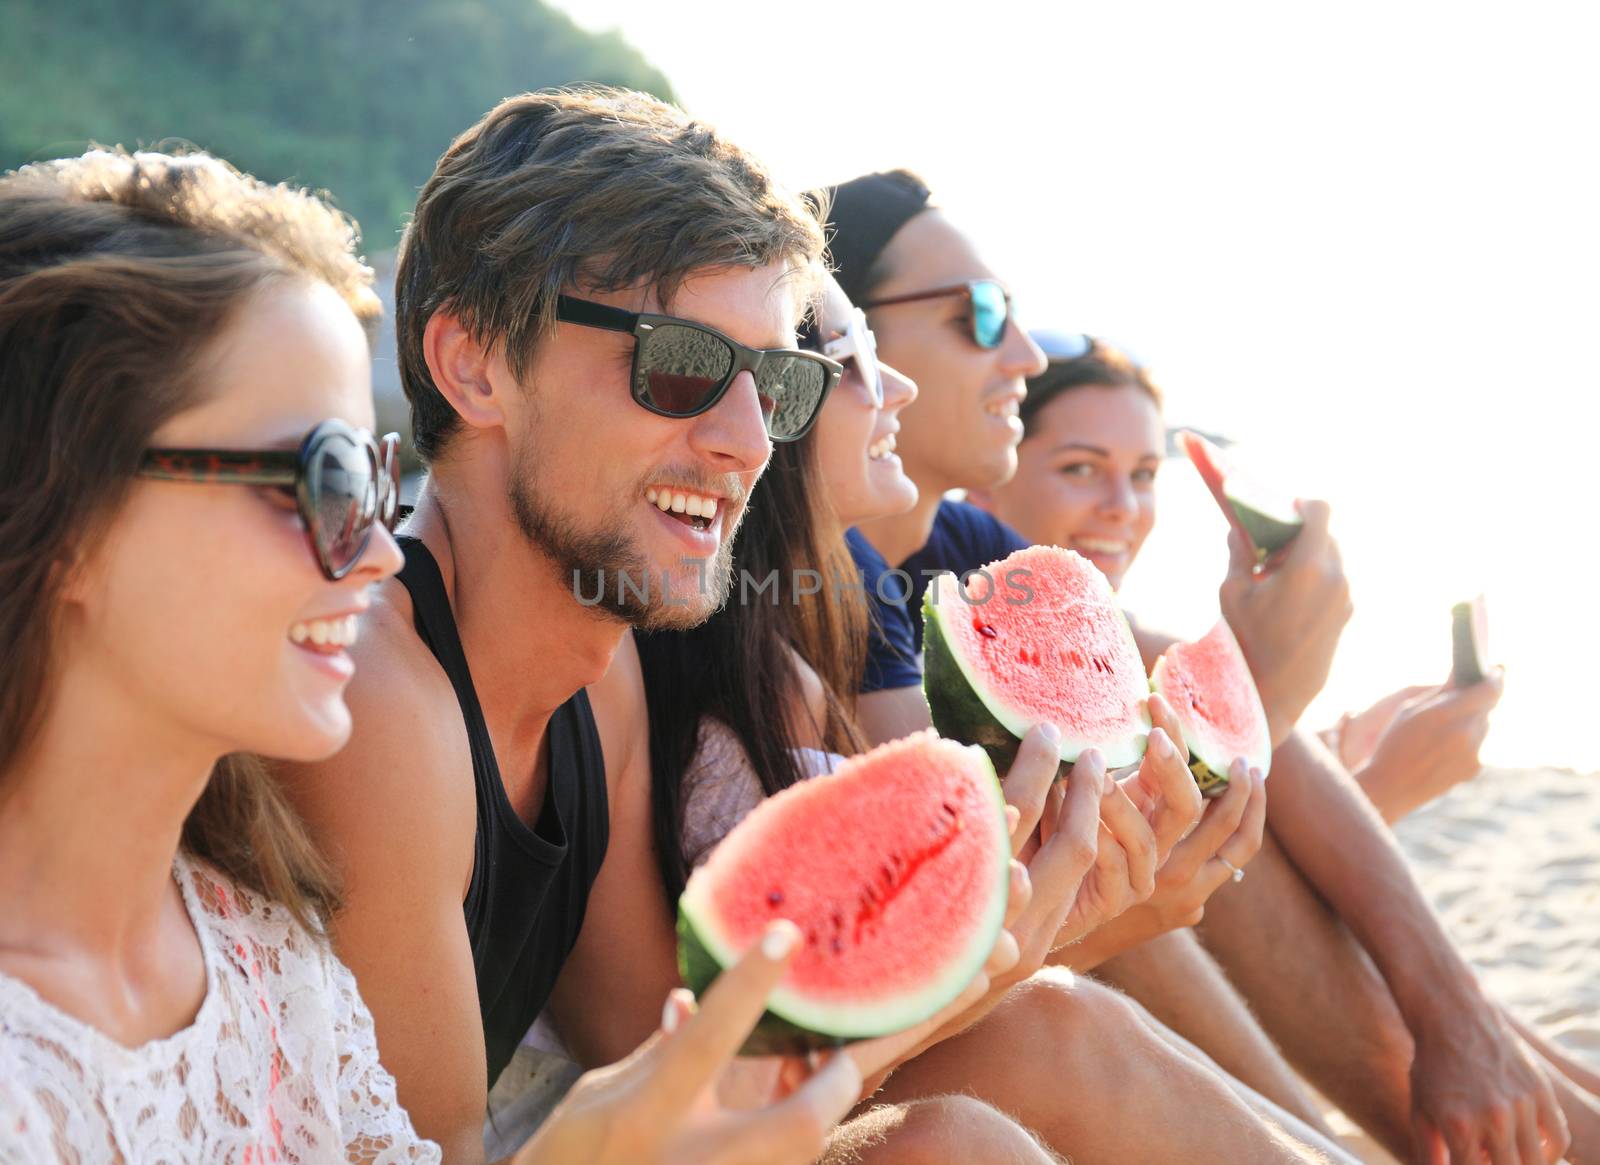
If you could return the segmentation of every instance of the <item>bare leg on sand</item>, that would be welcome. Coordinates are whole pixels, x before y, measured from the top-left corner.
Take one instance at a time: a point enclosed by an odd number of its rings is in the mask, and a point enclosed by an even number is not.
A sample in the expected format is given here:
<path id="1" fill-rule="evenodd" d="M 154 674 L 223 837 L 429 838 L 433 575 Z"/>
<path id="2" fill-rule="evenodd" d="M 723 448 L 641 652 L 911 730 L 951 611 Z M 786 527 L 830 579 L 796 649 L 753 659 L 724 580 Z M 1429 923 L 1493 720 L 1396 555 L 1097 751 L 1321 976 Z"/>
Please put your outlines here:
<path id="1" fill-rule="evenodd" d="M 1081 1165 L 1138 1161 L 1182 1161 L 1194 1163 L 1316 1162 L 1353 1160 L 1331 1143 L 1313 1149 L 1247 1104 L 1212 1066 L 1176 1048 L 1138 1006 L 1103 985 L 1050 968 L 1015 988 L 988 1017 L 969 1031 L 943 1041 L 898 1069 L 876 1099 L 903 1103 L 959 1091 L 987 1102 L 1036 1132 L 1047 1147 Z"/>
<path id="2" fill-rule="evenodd" d="M 1165 1027 L 1178 1033 L 1206 1054 L 1222 1071 L 1332 1140 L 1335 1135 L 1326 1125 L 1316 1103 L 1211 955 L 1203 948 L 1191 929 L 1168 933 L 1104 962 L 1092 974 L 1136 999 Z"/>

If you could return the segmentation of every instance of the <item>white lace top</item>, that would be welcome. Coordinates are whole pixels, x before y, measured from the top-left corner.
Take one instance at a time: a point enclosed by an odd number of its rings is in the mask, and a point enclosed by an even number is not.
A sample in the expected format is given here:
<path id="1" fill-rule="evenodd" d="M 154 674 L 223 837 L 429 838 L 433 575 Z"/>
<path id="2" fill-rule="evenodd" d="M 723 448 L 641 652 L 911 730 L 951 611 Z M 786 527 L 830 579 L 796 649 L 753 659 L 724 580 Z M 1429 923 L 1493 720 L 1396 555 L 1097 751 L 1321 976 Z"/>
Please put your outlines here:
<path id="1" fill-rule="evenodd" d="M 394 1080 L 379 1063 L 373 1024 L 349 970 L 293 920 L 287 909 L 237 887 L 211 868 L 180 856 L 174 871 L 203 949 L 208 992 L 192 1025 L 132 1050 L 52 1006 L 21 981 L 0 973 L 0 1164 L 60 1161 L 73 1165 L 323 1165 L 330 1162 L 440 1162 L 439 1147 L 418 1137 L 396 1098 Z"/>

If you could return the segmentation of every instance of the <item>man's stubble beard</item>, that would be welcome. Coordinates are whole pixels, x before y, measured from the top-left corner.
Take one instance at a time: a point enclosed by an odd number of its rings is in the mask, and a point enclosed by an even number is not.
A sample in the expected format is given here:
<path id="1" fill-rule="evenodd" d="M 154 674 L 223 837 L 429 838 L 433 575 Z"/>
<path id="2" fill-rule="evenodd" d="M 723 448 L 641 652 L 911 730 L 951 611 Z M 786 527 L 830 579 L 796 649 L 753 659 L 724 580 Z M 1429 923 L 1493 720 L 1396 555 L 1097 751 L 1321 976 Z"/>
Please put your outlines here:
<path id="1" fill-rule="evenodd" d="M 680 590 L 675 586 L 668 591 L 661 571 L 652 572 L 648 560 L 629 537 L 621 533 L 626 524 L 624 512 L 612 510 L 592 529 L 581 529 L 576 520 L 543 500 L 553 493 L 537 488 L 530 465 L 537 455 L 529 448 L 515 466 L 508 488 L 508 498 L 520 531 L 551 565 L 561 586 L 572 587 L 574 596 L 591 609 L 606 614 L 640 631 L 685 630 L 702 624 L 726 603 L 732 584 L 732 545 L 743 510 L 712 558 L 703 568 L 689 568 L 690 579 Z"/>

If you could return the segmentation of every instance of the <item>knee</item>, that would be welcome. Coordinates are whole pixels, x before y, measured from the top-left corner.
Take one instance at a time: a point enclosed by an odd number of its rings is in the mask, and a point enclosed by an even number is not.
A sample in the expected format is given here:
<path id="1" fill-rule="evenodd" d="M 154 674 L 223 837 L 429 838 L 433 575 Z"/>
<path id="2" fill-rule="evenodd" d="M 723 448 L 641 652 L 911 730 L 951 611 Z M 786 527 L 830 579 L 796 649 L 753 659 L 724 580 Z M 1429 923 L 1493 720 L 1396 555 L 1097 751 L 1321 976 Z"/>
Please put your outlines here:
<path id="1" fill-rule="evenodd" d="M 871 1165 L 947 1165 L 951 1162 L 971 1162 L 975 1165 L 1046 1165 L 1053 1160 L 1026 1129 L 985 1102 L 963 1095 L 946 1095 L 915 1101 L 898 1108 L 893 1132 L 870 1158 Z"/>

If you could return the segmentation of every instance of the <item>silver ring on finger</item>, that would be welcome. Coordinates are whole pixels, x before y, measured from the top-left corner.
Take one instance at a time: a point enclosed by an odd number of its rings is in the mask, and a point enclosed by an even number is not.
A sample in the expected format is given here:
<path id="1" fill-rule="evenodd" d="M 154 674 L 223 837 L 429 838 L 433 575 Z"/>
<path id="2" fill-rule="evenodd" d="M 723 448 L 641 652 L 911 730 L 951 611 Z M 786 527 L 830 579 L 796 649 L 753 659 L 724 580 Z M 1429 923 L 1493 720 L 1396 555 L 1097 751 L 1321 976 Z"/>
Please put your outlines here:
<path id="1" fill-rule="evenodd" d="M 1244 869 L 1236 866 L 1218 853 L 1215 858 L 1224 865 L 1231 873 L 1231 881 L 1235 883 L 1241 882 L 1245 875 Z"/>

